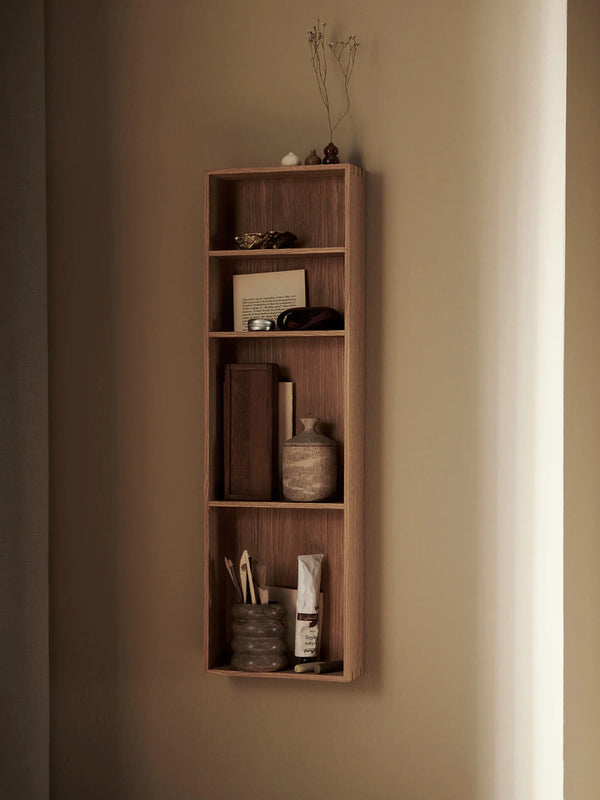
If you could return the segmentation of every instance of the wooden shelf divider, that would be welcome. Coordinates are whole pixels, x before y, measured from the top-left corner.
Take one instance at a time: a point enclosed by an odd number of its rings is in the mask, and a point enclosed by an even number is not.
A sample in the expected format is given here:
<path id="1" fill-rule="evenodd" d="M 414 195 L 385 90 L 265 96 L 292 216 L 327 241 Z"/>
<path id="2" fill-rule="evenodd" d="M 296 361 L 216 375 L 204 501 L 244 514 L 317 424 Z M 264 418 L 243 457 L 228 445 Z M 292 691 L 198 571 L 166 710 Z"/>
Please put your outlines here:
<path id="1" fill-rule="evenodd" d="M 253 508 L 276 509 L 282 509 L 302 511 L 343 510 L 344 506 L 343 502 L 330 501 L 332 502 L 305 503 L 282 501 L 259 501 L 209 500 L 208 505 L 212 508 Z"/>
<path id="2" fill-rule="evenodd" d="M 209 257 L 218 258 L 260 259 L 295 258 L 330 256 L 341 256 L 345 255 L 345 247 L 329 247 L 309 248 L 300 247 L 296 248 L 262 249 L 245 249 L 209 250 Z"/>
<path id="3" fill-rule="evenodd" d="M 250 340 L 255 339 L 277 339 L 285 338 L 289 339 L 324 338 L 339 338 L 345 335 L 343 330 L 331 330 L 329 331 L 260 331 L 244 332 L 222 331 L 212 331 L 208 334 L 210 339 L 246 339 Z"/>
<path id="4" fill-rule="evenodd" d="M 258 672 L 256 673 L 246 673 L 235 670 L 229 665 L 218 667 L 208 669 L 209 674 L 222 675 L 230 677 L 275 678 L 280 679 L 335 683 L 343 683 L 347 682 L 343 672 L 335 672 L 319 674 L 311 673 L 295 673 L 293 669 L 286 669 L 271 673 Z"/>

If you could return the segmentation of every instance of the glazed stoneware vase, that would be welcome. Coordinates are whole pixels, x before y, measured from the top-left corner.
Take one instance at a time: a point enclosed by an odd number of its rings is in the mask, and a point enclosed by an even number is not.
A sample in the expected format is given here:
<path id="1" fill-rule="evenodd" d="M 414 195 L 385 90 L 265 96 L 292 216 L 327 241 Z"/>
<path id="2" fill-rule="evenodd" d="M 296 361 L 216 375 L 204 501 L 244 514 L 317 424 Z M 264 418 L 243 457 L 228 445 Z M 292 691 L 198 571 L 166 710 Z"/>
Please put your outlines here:
<path id="1" fill-rule="evenodd" d="M 284 443 L 282 459 L 283 481 L 283 493 L 286 500 L 296 502 L 317 502 L 331 498 L 335 494 L 337 482 L 337 448 L 334 440 L 316 431 L 319 420 L 315 418 L 303 418 L 304 431 Z"/>

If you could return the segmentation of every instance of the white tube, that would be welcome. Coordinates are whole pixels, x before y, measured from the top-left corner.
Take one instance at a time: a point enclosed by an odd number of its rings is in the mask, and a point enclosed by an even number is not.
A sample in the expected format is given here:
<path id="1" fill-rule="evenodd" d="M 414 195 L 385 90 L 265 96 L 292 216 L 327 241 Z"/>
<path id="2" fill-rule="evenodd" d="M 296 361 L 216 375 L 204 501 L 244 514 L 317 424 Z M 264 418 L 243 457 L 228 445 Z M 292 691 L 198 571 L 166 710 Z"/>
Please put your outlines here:
<path id="1" fill-rule="evenodd" d="M 322 563 L 325 554 L 298 555 L 298 582 L 296 618 L 295 655 L 303 659 L 317 659 L 319 654 L 321 627 L 319 601 Z"/>

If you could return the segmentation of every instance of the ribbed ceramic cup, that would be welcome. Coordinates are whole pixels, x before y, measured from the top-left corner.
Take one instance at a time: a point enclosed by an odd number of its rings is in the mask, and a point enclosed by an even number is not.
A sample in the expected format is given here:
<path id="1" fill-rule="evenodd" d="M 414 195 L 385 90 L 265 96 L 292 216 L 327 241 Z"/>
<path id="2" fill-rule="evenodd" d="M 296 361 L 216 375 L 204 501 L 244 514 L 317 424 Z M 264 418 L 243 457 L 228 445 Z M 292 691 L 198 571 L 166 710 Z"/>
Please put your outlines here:
<path id="1" fill-rule="evenodd" d="M 232 647 L 234 652 L 231 663 L 235 670 L 253 672 L 275 672 L 287 666 L 286 613 L 280 602 L 267 604 L 237 604 L 233 606 L 233 637 Z"/>

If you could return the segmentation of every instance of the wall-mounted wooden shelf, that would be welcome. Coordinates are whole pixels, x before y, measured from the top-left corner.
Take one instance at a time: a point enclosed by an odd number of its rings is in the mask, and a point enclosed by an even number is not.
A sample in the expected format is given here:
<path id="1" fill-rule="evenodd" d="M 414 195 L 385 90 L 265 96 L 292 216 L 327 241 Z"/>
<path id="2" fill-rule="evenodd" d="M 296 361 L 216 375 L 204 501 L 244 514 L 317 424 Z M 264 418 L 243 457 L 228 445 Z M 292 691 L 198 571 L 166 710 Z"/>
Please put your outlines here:
<path id="1" fill-rule="evenodd" d="M 364 452 L 364 204 L 365 172 L 351 164 L 209 171 L 206 175 L 205 200 L 205 431 L 205 667 L 210 674 L 240 677 L 261 677 L 302 681 L 349 682 L 363 673 L 363 662 Z M 320 417 L 338 444 L 338 492 L 330 503 L 290 503 L 279 497 L 263 501 L 224 500 L 223 490 L 223 371 L 225 363 L 278 363 L 281 378 L 295 382 L 296 421 L 310 414 Z M 245 673 L 230 669 L 231 645 L 231 607 L 236 600 L 223 564 L 223 556 L 238 560 L 244 548 L 267 565 L 269 584 L 296 587 L 298 554 L 325 553 L 322 587 L 324 598 L 321 660 L 344 659 L 344 672 L 319 675 L 288 670 L 272 673 Z M 306 273 L 307 305 L 335 307 L 344 317 L 344 330 L 297 332 L 233 332 L 232 279 L 234 274 L 276 271 L 303 268 Z M 241 232 L 289 229 L 298 236 L 298 247 L 279 250 L 237 250 L 233 236 Z"/>

